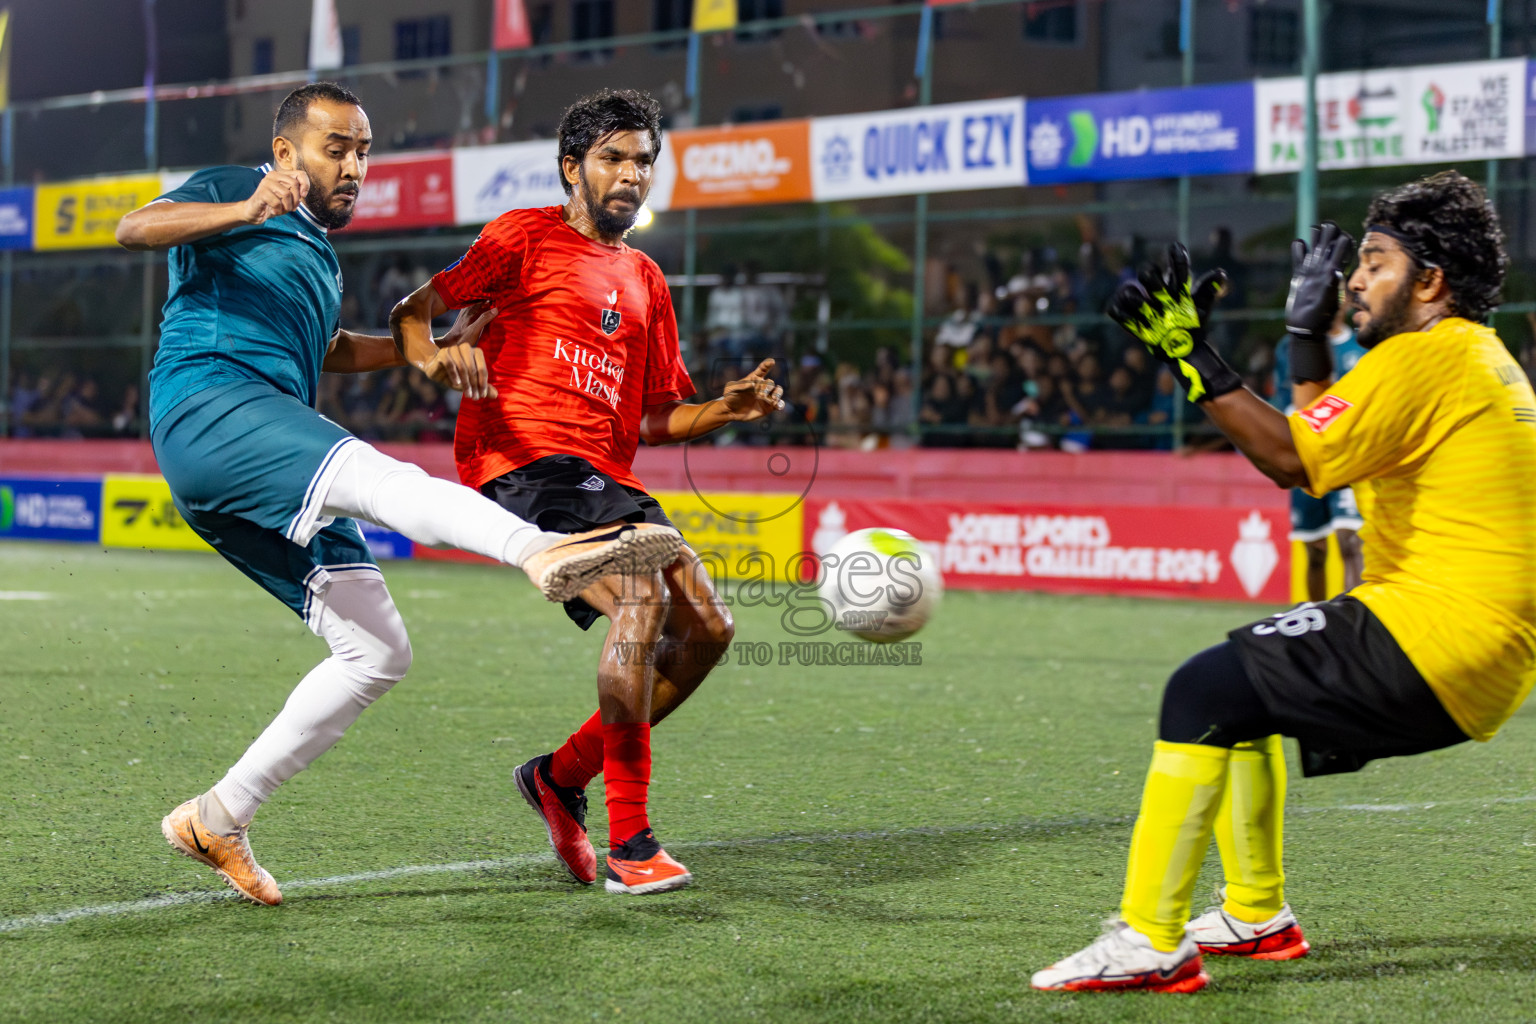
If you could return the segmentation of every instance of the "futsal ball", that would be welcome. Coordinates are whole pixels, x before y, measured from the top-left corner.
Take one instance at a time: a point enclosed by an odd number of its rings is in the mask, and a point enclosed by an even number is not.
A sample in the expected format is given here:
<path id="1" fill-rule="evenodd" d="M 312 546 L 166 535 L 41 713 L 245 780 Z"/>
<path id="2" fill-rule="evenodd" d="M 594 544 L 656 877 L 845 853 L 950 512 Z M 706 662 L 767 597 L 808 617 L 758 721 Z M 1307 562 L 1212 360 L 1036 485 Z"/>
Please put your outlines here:
<path id="1" fill-rule="evenodd" d="M 872 642 L 881 643 L 905 639 L 920 630 L 936 609 L 943 595 L 942 577 L 930 551 L 912 535 L 894 528 L 867 528 L 847 534 L 821 555 L 817 592 L 829 608 L 835 628 Z"/>

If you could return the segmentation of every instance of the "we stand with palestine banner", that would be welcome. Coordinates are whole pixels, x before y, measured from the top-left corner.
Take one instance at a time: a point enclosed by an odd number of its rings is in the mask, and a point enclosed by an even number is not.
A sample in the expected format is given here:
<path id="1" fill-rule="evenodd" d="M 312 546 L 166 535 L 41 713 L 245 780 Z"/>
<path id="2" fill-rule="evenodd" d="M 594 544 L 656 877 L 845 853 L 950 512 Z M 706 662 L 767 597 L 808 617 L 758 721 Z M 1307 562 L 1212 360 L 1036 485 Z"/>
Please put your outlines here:
<path id="1" fill-rule="evenodd" d="M 1438 164 L 1525 156 L 1528 100 L 1527 61 L 1518 59 L 1473 63 L 1318 75 L 1316 88 L 1320 169 L 1336 169 L 1413 164 Z M 1265 79 L 1254 83 L 1255 136 L 1255 170 L 1259 173 L 1295 172 L 1301 168 L 1305 125 L 1305 86 L 1302 78 Z"/>
<path id="2" fill-rule="evenodd" d="M 655 211 L 862 199 L 894 195 L 1206 175 L 1293 173 L 1301 168 L 1305 125 L 1304 79 L 1290 77 L 1180 88 L 1039 98 L 1020 97 L 672 132 L 665 134 L 649 204 Z M 1325 170 L 1397 165 L 1470 163 L 1536 154 L 1536 62 L 1514 59 L 1318 75 L 1319 166 Z M 376 156 L 349 232 L 481 225 L 506 211 L 564 202 L 554 139 Z M 189 170 L 45 184 L 0 191 L 0 248 L 58 249 L 109 246 L 120 215 L 187 179 Z"/>

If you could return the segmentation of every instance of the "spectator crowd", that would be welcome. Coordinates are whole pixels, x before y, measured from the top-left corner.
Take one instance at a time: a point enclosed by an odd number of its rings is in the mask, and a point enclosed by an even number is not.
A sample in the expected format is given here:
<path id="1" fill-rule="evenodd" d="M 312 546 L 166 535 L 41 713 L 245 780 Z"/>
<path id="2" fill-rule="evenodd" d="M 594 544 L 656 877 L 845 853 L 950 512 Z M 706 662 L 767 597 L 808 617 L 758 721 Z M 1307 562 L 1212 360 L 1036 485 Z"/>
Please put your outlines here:
<path id="1" fill-rule="evenodd" d="M 987 259 L 980 281 L 967 281 L 951 267 L 931 275 L 930 296 L 942 295 L 942 322 L 926 333 L 922 360 L 916 366 L 905 346 L 880 345 L 866 359 L 839 354 L 839 348 L 870 352 L 839 341 L 857 334 L 828 332 L 825 311 L 812 339 L 791 322 L 793 276 L 729 267 L 707 291 L 700 332 L 684 349 L 702 400 L 770 355 L 779 361 L 773 375 L 786 386 L 786 410 L 750 431 L 722 431 L 714 443 L 816 443 L 865 449 L 894 446 L 1108 449 L 1169 448 L 1179 407 L 1186 430 L 1200 436 L 1201 412 L 1185 401 L 1170 373 L 1100 315 L 1106 302 L 1143 256 L 1138 242 L 1113 261 L 1090 242 L 1070 261 L 1047 248 L 1024 255 L 1016 272 L 1004 273 L 996 260 Z M 418 372 L 404 368 L 364 375 L 322 375 L 317 404 L 320 411 L 366 439 L 386 441 L 451 441 L 460 395 L 437 387 Z M 140 386 L 132 382 L 105 389 L 94 375 L 20 369 L 11 376 L 10 430 L 17 437 L 138 437 L 142 432 Z M 347 327 L 384 332 L 392 304 L 431 277 L 424 263 L 401 255 L 372 264 L 367 287 L 346 293 L 341 320 Z M 1224 304 L 1242 306 L 1245 271 L 1220 231 L 1213 246 L 1239 291 Z M 1239 363 L 1261 395 L 1268 390 L 1269 345 L 1261 345 Z M 1218 327 L 1214 340 L 1229 360 L 1239 355 L 1239 326 Z"/>
<path id="2" fill-rule="evenodd" d="M 1109 298 L 1144 259 L 1140 242 L 1133 242 L 1119 269 L 1112 269 L 1098 244 L 1083 244 L 1074 264 L 1045 248 L 1029 254 L 1019 271 L 1007 276 L 989 261 L 986 283 L 968 282 L 947 267 L 940 286 L 948 313 L 928 337 L 921 366 L 911 366 L 906 353 L 880 347 L 868 368 L 814 354 L 801 356 L 787 372 L 787 395 L 795 417 L 825 444 L 867 448 L 914 443 L 934 447 L 1059 448 L 1063 450 L 1171 448 L 1176 417 L 1198 443 L 1217 443 L 1198 406 L 1186 402 L 1170 371 L 1150 359 L 1146 350 L 1100 315 Z M 1216 326 L 1212 339 L 1225 356 L 1243 366 L 1249 385 L 1266 395 L 1272 349 L 1267 343 L 1244 353 L 1240 324 Z M 1230 235 L 1220 230 L 1213 237 L 1213 258 L 1229 269 L 1233 284 L 1228 305 L 1246 301 L 1246 269 L 1231 250 Z"/>

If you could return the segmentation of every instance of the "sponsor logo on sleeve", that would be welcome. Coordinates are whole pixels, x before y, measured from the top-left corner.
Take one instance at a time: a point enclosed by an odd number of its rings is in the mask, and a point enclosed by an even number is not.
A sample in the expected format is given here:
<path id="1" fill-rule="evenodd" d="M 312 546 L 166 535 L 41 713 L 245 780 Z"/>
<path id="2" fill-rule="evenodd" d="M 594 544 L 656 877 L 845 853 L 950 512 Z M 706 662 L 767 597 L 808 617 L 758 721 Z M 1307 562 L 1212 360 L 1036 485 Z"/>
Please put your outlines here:
<path id="1" fill-rule="evenodd" d="M 1298 414 L 1314 432 L 1320 434 L 1330 426 L 1346 410 L 1352 408 L 1353 404 L 1335 395 L 1324 396 L 1306 409 L 1301 410 Z"/>

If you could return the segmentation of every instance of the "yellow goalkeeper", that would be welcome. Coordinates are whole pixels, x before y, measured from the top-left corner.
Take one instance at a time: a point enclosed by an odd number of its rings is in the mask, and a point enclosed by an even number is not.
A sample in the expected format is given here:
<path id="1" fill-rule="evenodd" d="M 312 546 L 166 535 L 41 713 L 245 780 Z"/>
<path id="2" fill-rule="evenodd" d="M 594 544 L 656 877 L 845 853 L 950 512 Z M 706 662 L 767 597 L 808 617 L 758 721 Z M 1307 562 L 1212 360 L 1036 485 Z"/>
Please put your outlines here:
<path id="1" fill-rule="evenodd" d="M 1191 286 L 1187 253 L 1173 246 L 1165 269 L 1148 268 L 1114 297 L 1108 313 L 1168 364 L 1234 445 L 1279 486 L 1322 495 L 1346 485 L 1367 485 L 1374 501 L 1362 535 L 1367 555 L 1362 584 L 1335 600 L 1307 604 L 1230 632 L 1228 641 L 1193 656 L 1170 677 L 1130 853 L 1120 919 L 1089 947 L 1033 975 L 1035 989 L 1195 991 L 1207 984 L 1201 953 L 1286 961 L 1307 954 L 1308 944 L 1285 898 L 1281 851 L 1286 772 L 1280 737 L 1298 739 L 1305 776 L 1358 770 L 1369 759 L 1422 753 L 1473 739 L 1487 741 L 1523 702 L 1536 676 L 1536 398 L 1525 375 L 1484 320 L 1496 304 L 1508 262 L 1496 213 L 1476 183 L 1450 170 L 1378 195 L 1369 208 L 1357 265 L 1346 288 L 1359 341 L 1368 350 L 1347 377 L 1333 384 L 1326 330 L 1336 312 L 1353 241 L 1331 223 L 1314 230 L 1311 246 L 1295 242 L 1288 315 L 1296 412 L 1287 417 L 1250 392 L 1205 340 L 1205 322 L 1223 281 L 1218 270 Z M 1212 834 L 1217 838 L 1226 882 L 1223 905 L 1189 921 L 1192 892 Z"/>

